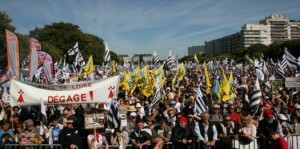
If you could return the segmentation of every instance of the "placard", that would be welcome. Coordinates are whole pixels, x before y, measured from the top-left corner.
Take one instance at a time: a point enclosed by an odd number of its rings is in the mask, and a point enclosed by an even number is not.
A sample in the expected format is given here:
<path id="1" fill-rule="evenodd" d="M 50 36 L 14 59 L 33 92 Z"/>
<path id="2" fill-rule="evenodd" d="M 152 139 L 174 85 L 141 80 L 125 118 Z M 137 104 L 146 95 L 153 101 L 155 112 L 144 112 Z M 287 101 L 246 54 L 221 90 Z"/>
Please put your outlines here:
<path id="1" fill-rule="evenodd" d="M 104 128 L 104 114 L 86 114 L 84 115 L 85 117 L 85 129 Z"/>
<path id="2" fill-rule="evenodd" d="M 300 78 L 294 77 L 286 77 L 285 80 L 285 86 L 288 88 L 296 87 L 300 87 Z"/>
<path id="3" fill-rule="evenodd" d="M 25 145 L 28 144 L 38 144 L 39 140 L 38 139 L 38 135 L 35 133 L 25 132 L 27 133 L 21 133 L 21 140 Z"/>

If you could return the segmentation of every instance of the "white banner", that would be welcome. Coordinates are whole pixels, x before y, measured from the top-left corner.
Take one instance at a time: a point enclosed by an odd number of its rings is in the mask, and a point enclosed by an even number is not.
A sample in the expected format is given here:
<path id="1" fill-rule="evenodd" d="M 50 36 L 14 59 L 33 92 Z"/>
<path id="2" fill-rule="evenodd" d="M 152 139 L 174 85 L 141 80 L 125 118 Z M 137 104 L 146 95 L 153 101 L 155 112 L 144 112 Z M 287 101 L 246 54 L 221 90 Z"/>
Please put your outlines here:
<path id="1" fill-rule="evenodd" d="M 86 103 L 92 103 L 105 102 L 107 103 L 111 101 L 112 97 L 118 93 L 119 80 L 119 76 L 115 76 L 103 80 L 86 82 L 75 83 L 59 85 L 38 84 L 32 83 L 25 83 L 20 81 L 12 80 L 10 90 L 10 102 L 11 106 L 28 105 L 40 105 L 40 99 L 44 100 L 44 104 L 63 104 Z"/>
<path id="2" fill-rule="evenodd" d="M 285 85 L 287 88 L 300 87 L 300 78 L 298 77 L 286 77 L 285 80 Z"/>

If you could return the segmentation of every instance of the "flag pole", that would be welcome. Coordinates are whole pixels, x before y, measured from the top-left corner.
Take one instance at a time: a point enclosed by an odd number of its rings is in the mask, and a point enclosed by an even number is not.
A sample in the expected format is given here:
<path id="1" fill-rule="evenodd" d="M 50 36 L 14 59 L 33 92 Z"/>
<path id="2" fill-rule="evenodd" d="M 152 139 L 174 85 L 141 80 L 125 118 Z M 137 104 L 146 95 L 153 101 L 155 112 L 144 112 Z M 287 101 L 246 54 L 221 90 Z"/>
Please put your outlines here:
<path id="1" fill-rule="evenodd" d="M 94 135 L 94 139 L 95 139 L 94 143 L 94 148 L 96 148 L 96 142 L 95 141 L 97 141 L 96 138 L 97 139 L 96 135 L 96 131 L 95 122 L 93 123 Z M 96 118 L 95 113 L 93 114 L 94 118 Z"/>

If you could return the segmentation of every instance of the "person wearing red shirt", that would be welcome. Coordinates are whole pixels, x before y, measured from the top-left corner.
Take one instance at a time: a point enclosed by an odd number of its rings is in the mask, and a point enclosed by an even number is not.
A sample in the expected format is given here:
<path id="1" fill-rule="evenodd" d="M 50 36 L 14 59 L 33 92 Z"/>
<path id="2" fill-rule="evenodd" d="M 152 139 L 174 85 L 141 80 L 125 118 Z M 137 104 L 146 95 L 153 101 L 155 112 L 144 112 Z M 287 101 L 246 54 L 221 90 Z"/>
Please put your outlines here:
<path id="1" fill-rule="evenodd" d="M 241 124 L 241 120 L 242 122 L 240 114 L 236 112 L 235 111 L 235 106 L 234 105 L 230 105 L 228 108 L 228 114 L 230 115 L 231 121 L 235 122 L 237 124 Z"/>
<path id="2" fill-rule="evenodd" d="M 269 137 L 271 141 L 269 148 L 270 147 L 269 149 L 288 149 L 288 144 L 286 140 L 280 135 L 274 131 L 273 130 L 269 130 L 269 134 L 268 138 Z"/>

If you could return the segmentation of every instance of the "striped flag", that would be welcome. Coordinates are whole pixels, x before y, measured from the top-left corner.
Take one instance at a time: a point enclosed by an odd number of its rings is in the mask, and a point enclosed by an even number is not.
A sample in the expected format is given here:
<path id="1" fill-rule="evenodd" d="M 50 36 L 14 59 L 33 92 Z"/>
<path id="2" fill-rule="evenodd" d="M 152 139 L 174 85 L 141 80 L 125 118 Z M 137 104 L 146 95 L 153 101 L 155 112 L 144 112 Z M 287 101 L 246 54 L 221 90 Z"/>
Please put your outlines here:
<path id="1" fill-rule="evenodd" d="M 40 133 L 39 131 L 40 135 L 43 135 L 45 128 L 47 128 L 47 117 L 46 113 L 45 106 L 42 99 L 40 99 L 41 101 L 41 108 L 40 106 L 41 112 L 40 110 L 41 114 L 41 122 L 40 122 L 41 124 L 40 129 Z"/>
<path id="2" fill-rule="evenodd" d="M 82 52 L 78 52 L 75 59 L 74 60 L 73 65 L 76 69 L 77 67 L 82 68 L 85 64 L 85 62 L 83 57 L 81 53 Z"/>
<path id="3" fill-rule="evenodd" d="M 29 62 L 29 58 L 30 58 L 28 54 L 22 62 L 21 67 L 21 68 L 25 68 Z"/>
<path id="4" fill-rule="evenodd" d="M 104 58 L 104 62 L 108 62 L 111 61 L 110 51 L 107 43 L 105 43 L 105 49 Z"/>
<path id="5" fill-rule="evenodd" d="M 175 61 L 174 55 L 173 57 L 170 50 L 169 56 L 166 61 L 167 68 L 170 69 L 174 67 L 176 62 Z"/>
<path id="6" fill-rule="evenodd" d="M 121 125 L 121 120 L 119 116 L 119 112 L 117 98 L 114 97 L 111 101 L 110 105 L 109 106 L 110 108 L 108 114 L 108 126 L 111 128 L 115 128 L 119 129 Z"/>
<path id="7" fill-rule="evenodd" d="M 149 111 L 151 111 L 152 107 L 154 107 L 159 100 L 161 99 L 161 94 L 160 79 L 162 78 L 158 77 L 157 76 L 156 82 L 155 93 L 151 102 L 149 106 Z"/>
<path id="8" fill-rule="evenodd" d="M 287 61 L 289 66 L 294 69 L 297 70 L 298 70 L 299 64 L 298 60 L 291 54 L 289 52 L 286 47 L 284 51 L 285 53 L 285 57 Z"/>
<path id="9" fill-rule="evenodd" d="M 79 48 L 78 43 L 77 41 L 76 43 L 73 48 L 72 48 L 68 50 L 68 54 L 69 56 L 73 55 L 77 52 L 79 52 Z"/>
<path id="10" fill-rule="evenodd" d="M 203 95 L 199 87 L 197 90 L 196 101 L 195 99 L 194 113 L 198 115 L 200 114 L 208 111 L 208 108 L 203 100 Z"/>
<path id="11" fill-rule="evenodd" d="M 155 50 L 153 57 L 153 63 L 155 67 L 158 63 L 159 61 L 159 58 Z"/>
<path id="12" fill-rule="evenodd" d="M 283 78 L 285 78 L 285 73 L 283 67 L 282 68 L 281 62 L 278 62 L 276 69 L 277 69 L 277 73 Z"/>
<path id="13" fill-rule="evenodd" d="M 261 92 L 258 78 L 257 77 L 253 88 L 253 89 L 250 100 L 250 104 L 249 109 L 250 107 L 250 113 L 254 114 L 257 113 L 260 103 L 262 99 L 262 94 Z"/>
<path id="14" fill-rule="evenodd" d="M 285 54 L 284 53 L 282 61 L 279 62 L 283 70 L 285 69 L 288 64 Z"/>

